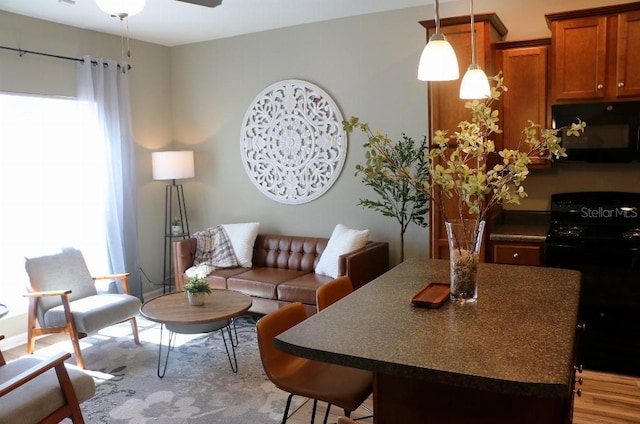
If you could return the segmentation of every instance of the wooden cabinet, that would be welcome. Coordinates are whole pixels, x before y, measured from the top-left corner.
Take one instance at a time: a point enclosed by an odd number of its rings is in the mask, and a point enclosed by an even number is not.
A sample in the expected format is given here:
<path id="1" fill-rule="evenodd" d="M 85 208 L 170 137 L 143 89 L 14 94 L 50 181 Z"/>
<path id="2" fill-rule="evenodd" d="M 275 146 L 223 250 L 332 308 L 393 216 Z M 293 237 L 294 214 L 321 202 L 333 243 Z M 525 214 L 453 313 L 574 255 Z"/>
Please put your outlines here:
<path id="1" fill-rule="evenodd" d="M 429 116 L 429 132 L 432 136 L 436 130 L 447 130 L 450 135 L 456 130 L 459 122 L 470 119 L 469 110 L 464 108 L 465 100 L 459 99 L 459 90 L 461 79 L 455 81 L 437 82 L 428 82 Z M 494 45 L 507 33 L 506 28 L 496 14 L 486 14 L 474 15 L 475 23 L 477 63 L 482 67 L 489 76 L 497 74 Z M 471 63 L 471 41 L 470 16 L 440 19 L 440 28 L 456 52 L 461 78 Z M 436 207 L 432 207 L 430 211 L 431 224 L 430 231 L 430 250 L 432 258 L 448 258 L 448 245 L 444 220 L 440 212 Z M 457 217 L 458 199 L 443 199 L 444 207 L 452 217 Z M 426 41 L 435 31 L 435 22 L 431 20 L 419 22 L 427 29 Z M 434 201 L 439 202 L 438 195 Z M 485 228 L 485 237 L 488 232 Z"/>
<path id="2" fill-rule="evenodd" d="M 640 60 L 640 11 L 635 11 L 618 15 L 616 67 L 616 92 L 618 97 L 640 97 L 640 74 L 638 71 L 637 66 Z"/>
<path id="3" fill-rule="evenodd" d="M 547 118 L 548 105 L 547 100 L 547 71 L 548 53 L 551 43 L 551 38 L 512 42 L 502 42 L 496 44 L 497 54 L 497 67 L 503 71 L 504 84 L 509 90 L 503 94 L 501 102 L 501 118 L 500 123 L 503 132 L 499 144 L 501 148 L 518 149 L 522 135 L 522 131 L 530 121 L 548 127 L 551 125 Z M 547 168 L 551 166 L 551 161 L 536 155 L 531 157 L 530 168 Z M 528 145 L 522 146 L 528 151 Z"/>
<path id="4" fill-rule="evenodd" d="M 419 379 L 376 373 L 374 380 L 374 423 L 435 423 L 458 424 L 483 423 L 500 424 L 572 424 L 572 415 L 573 397 L 561 398 L 554 398 L 534 396 L 522 396 L 482 390 L 476 390 L 439 383 L 429 379 Z"/>
<path id="5" fill-rule="evenodd" d="M 540 266 L 544 266 L 544 248 L 543 243 L 525 242 L 491 241 L 489 244 L 488 261 L 494 263 L 518 265 Z"/>
<path id="6" fill-rule="evenodd" d="M 640 2 L 613 6 L 550 14 L 546 15 L 552 31 L 552 49 L 551 98 L 553 103 L 563 103 L 593 101 L 615 101 L 634 100 L 640 98 L 640 74 L 637 70 L 637 64 L 640 60 Z"/>
<path id="7" fill-rule="evenodd" d="M 586 17 L 552 22 L 553 53 L 552 94 L 555 101 L 568 100 L 599 99 L 604 98 L 605 92 L 604 88 L 605 84 L 607 33 L 606 29 L 607 21 L 606 17 Z"/>

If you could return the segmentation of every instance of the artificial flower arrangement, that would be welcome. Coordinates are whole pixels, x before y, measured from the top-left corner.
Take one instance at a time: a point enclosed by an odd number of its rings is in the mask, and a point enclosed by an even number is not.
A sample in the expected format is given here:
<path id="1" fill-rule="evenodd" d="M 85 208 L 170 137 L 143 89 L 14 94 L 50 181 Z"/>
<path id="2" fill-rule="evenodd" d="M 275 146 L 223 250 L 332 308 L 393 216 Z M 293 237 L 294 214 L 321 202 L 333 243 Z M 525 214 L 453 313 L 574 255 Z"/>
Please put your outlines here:
<path id="1" fill-rule="evenodd" d="M 492 107 L 507 90 L 500 73 L 490 79 L 492 85 L 490 97 L 482 101 L 476 100 L 467 102 L 464 107 L 471 112 L 471 120 L 459 122 L 458 129 L 451 134 L 445 130 L 436 130 L 430 148 L 424 152 L 426 167 L 406 167 L 393 155 L 388 154 L 393 142 L 379 130 L 372 131 L 368 123 L 361 122 L 357 116 L 343 122 L 346 131 L 362 130 L 367 136 L 366 167 L 378 170 L 385 178 L 407 183 L 430 199 L 444 217 L 450 242 L 452 298 L 476 299 L 475 272 L 479 259 L 479 248 L 487 214 L 495 205 L 508 203 L 517 204 L 527 195 L 523 184 L 529 173 L 530 157 L 537 157 L 552 160 L 567 156 L 558 134 L 562 129 L 549 129 L 530 121 L 522 131 L 517 149 L 504 149 L 498 152 L 491 136 L 502 132 L 499 126 L 499 111 Z M 442 201 L 445 197 L 459 199 L 455 216 L 449 216 Z M 586 123 L 580 120 L 567 128 L 566 136 L 577 136 L 584 131 Z M 460 230 L 452 234 L 454 225 Z M 455 286 L 454 281 L 459 274 L 460 279 Z M 437 189 L 438 196 L 433 195 Z"/>

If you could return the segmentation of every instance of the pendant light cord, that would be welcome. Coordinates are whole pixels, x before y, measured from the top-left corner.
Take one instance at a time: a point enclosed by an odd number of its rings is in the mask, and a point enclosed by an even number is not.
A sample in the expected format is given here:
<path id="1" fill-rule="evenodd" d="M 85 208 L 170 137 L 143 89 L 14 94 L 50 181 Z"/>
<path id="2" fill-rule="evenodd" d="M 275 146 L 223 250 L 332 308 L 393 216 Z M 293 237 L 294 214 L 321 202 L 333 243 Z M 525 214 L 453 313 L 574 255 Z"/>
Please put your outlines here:
<path id="1" fill-rule="evenodd" d="M 120 15 L 121 29 L 121 56 L 123 61 L 131 57 L 130 50 L 129 30 L 128 23 L 128 15 Z"/>
<path id="2" fill-rule="evenodd" d="M 471 26 L 471 42 L 472 64 L 476 65 L 476 53 L 475 36 L 475 32 L 474 13 L 473 0 L 470 0 L 470 4 Z"/>
<path id="3" fill-rule="evenodd" d="M 439 4 L 438 0 L 435 0 L 435 33 L 439 33 L 440 32 L 439 13 Z"/>

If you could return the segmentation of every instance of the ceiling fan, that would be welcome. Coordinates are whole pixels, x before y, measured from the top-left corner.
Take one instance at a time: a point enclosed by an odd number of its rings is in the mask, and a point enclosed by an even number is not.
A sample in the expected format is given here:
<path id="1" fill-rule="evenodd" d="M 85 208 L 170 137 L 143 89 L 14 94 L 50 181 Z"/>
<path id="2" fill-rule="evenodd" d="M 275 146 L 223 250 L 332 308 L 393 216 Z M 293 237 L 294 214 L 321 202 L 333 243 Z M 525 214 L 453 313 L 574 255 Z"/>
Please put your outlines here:
<path id="1" fill-rule="evenodd" d="M 213 8 L 219 6 L 222 2 L 224 0 L 178 0 L 176 1 L 181 1 L 187 3 Z"/>
<path id="2" fill-rule="evenodd" d="M 213 8 L 219 6 L 222 2 L 224 0 L 176 0 L 183 2 Z M 75 4 L 76 0 L 58 0 L 59 3 L 62 3 Z"/>

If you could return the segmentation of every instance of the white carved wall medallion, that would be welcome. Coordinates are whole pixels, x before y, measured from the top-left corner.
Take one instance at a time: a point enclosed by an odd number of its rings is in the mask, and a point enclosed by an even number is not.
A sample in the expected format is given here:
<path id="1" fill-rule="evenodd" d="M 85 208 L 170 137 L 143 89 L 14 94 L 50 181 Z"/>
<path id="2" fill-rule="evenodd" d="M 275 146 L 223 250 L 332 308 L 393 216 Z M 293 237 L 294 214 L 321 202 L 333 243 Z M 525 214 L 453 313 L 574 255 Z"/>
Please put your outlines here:
<path id="1" fill-rule="evenodd" d="M 347 137 L 342 125 L 343 118 L 337 106 L 327 93 L 311 83 L 299 80 L 285 80 L 273 84 L 262 91 L 254 100 L 245 114 L 241 132 L 241 154 L 244 167 L 250 179 L 263 194 L 276 201 L 288 204 L 300 204 L 312 201 L 324 194 L 333 184 L 339 176 L 345 161 L 347 149 Z"/>

